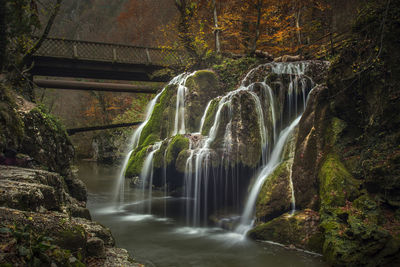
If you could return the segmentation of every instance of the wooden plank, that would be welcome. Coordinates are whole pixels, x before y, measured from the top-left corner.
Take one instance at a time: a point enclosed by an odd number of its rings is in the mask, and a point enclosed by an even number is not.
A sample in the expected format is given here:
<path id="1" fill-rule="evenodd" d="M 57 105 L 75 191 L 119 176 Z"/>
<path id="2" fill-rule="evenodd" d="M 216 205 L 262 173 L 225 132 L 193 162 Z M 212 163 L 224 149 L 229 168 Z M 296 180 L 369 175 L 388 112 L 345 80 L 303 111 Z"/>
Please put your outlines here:
<path id="1" fill-rule="evenodd" d="M 34 79 L 34 83 L 39 87 L 46 88 L 58 89 L 75 90 L 105 91 L 116 92 L 141 93 L 145 93 L 152 94 L 156 93 L 162 86 L 144 85 L 137 85 L 125 84 L 111 83 L 89 82 L 74 81 L 64 80 L 56 80 L 38 79 Z"/>
<path id="2" fill-rule="evenodd" d="M 142 123 L 143 122 L 133 122 L 131 123 L 112 124 L 111 125 L 95 126 L 88 127 L 74 128 L 68 129 L 66 130 L 69 135 L 73 135 L 80 132 L 86 132 L 90 131 L 101 130 L 117 128 L 128 127 L 138 125 Z"/>

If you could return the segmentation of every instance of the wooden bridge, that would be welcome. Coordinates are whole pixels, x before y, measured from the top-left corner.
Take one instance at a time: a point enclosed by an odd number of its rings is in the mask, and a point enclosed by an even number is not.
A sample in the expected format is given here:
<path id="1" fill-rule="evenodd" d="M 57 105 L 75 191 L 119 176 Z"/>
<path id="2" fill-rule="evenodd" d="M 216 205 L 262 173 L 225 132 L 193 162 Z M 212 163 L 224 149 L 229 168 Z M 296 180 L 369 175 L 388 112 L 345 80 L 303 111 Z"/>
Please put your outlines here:
<path id="1" fill-rule="evenodd" d="M 168 67 L 178 67 L 184 65 L 187 60 L 181 51 L 166 49 L 146 47 L 106 43 L 71 40 L 56 38 L 47 38 L 35 54 L 32 59 L 34 63 L 31 72 L 32 75 L 82 78 L 104 79 L 137 81 L 149 81 L 166 82 L 171 77 L 152 77 L 152 72 Z"/>

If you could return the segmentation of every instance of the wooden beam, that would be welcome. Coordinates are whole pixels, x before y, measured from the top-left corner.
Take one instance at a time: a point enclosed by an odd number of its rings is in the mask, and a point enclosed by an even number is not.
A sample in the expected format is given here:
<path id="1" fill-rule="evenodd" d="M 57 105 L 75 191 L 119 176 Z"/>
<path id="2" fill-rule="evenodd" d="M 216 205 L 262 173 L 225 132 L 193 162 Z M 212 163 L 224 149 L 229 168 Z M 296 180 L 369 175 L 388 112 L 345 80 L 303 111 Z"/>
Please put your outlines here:
<path id="1" fill-rule="evenodd" d="M 89 82 L 74 81 L 64 80 L 53 80 L 39 79 L 35 79 L 34 82 L 38 87 L 55 89 L 78 90 L 103 91 L 118 92 L 139 93 L 143 93 L 152 94 L 156 93 L 161 87 L 145 85 L 137 85 L 125 84 L 111 83 Z"/>
<path id="2" fill-rule="evenodd" d="M 110 129 L 117 128 L 128 127 L 138 125 L 142 123 L 143 122 L 134 122 L 132 123 L 127 123 L 115 124 L 99 126 L 95 126 L 78 128 L 73 128 L 65 130 L 67 131 L 67 132 L 70 136 L 75 134 L 75 133 L 91 131 L 100 130 Z"/>

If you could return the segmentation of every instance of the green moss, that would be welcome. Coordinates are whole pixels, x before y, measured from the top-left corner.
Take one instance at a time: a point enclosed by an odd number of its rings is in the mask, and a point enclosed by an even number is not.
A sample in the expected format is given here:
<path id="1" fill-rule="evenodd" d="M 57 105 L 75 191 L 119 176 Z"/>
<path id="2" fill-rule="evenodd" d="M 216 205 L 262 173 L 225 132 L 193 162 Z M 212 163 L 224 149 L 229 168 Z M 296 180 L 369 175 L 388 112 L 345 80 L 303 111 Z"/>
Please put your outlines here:
<path id="1" fill-rule="evenodd" d="M 43 118 L 45 124 L 51 129 L 57 133 L 61 135 L 65 135 L 67 136 L 66 130 L 64 126 L 59 119 L 54 116 L 48 112 L 45 106 L 39 105 L 30 111 L 30 113 L 34 114 L 38 114 L 39 116 Z"/>
<path id="2" fill-rule="evenodd" d="M 227 91 L 233 91 L 239 83 L 241 79 L 251 68 L 253 68 L 260 63 L 256 58 L 246 57 L 238 59 L 224 59 L 222 63 L 212 67 L 216 72 Z"/>
<path id="3" fill-rule="evenodd" d="M 205 111 L 207 105 L 210 100 L 224 93 L 223 92 L 220 87 L 215 73 L 213 71 L 205 70 L 201 70 L 196 72 L 193 76 L 189 77 L 186 82 L 186 85 L 189 91 L 186 97 L 186 112 L 185 117 L 186 123 L 186 127 L 189 132 L 197 132 L 200 122 L 201 118 Z"/>
<path id="4" fill-rule="evenodd" d="M 182 135 L 175 135 L 169 144 L 167 149 L 166 160 L 166 161 L 168 165 L 176 161 L 180 152 L 184 150 L 189 148 L 189 142 L 188 138 L 187 138 Z"/>
<path id="5" fill-rule="evenodd" d="M 142 146 L 146 143 L 150 143 L 150 140 L 153 142 L 167 137 L 171 131 L 171 127 L 172 123 L 168 115 L 173 111 L 171 107 L 175 107 L 173 104 L 173 96 L 176 95 L 176 85 L 169 85 L 164 91 L 160 97 L 158 102 L 155 106 L 152 114 L 148 122 L 144 128 L 143 128 L 139 142 L 139 146 Z M 146 139 L 151 135 L 152 135 L 151 140 Z"/>
<path id="6" fill-rule="evenodd" d="M 208 135 L 211 128 L 214 122 L 215 116 L 217 111 L 220 98 L 215 98 L 217 99 L 213 99 L 207 111 L 207 113 L 204 122 L 201 134 L 205 136 L 206 135 Z"/>
<path id="7" fill-rule="evenodd" d="M 289 184 L 290 170 L 291 162 L 288 161 L 281 163 L 267 179 L 262 188 L 257 199 L 256 206 L 256 218 L 263 221 L 269 220 L 273 216 L 277 214 L 282 214 L 290 209 L 291 197 L 291 193 Z"/>
<path id="8" fill-rule="evenodd" d="M 322 208 L 328 208 L 338 206 L 344 206 L 347 200 L 355 199 L 354 198 L 359 195 L 358 189 L 360 182 L 352 177 L 352 176 L 341 162 L 336 154 L 332 153 L 328 154 L 320 170 L 319 174 L 320 188 L 320 192 L 321 204 Z"/>
<path id="9" fill-rule="evenodd" d="M 158 150 L 154 153 L 153 162 L 153 167 L 156 169 L 163 168 L 165 163 L 164 162 L 165 153 L 171 140 L 172 139 L 166 139 L 168 140 L 164 140 L 161 145 L 159 150 Z"/>
<path id="10" fill-rule="evenodd" d="M 145 159 L 147 154 L 148 146 L 136 149 L 132 154 L 129 160 L 127 168 L 125 172 L 125 177 L 130 177 L 139 176 L 141 172 L 143 165 Z"/>
<path id="11" fill-rule="evenodd" d="M 209 70 L 202 70 L 198 71 L 192 76 L 188 78 L 186 84 L 187 88 L 191 91 L 199 91 L 199 89 L 202 91 L 207 89 L 216 87 L 218 84 L 218 80 L 214 72 Z"/>
<path id="12" fill-rule="evenodd" d="M 175 168 L 178 172 L 183 173 L 185 173 L 186 169 L 186 166 L 187 160 L 190 156 L 190 151 L 188 150 L 182 150 L 178 155 L 175 164 Z"/>
<path id="13" fill-rule="evenodd" d="M 328 143 L 332 145 L 336 143 L 339 139 L 342 132 L 346 127 L 348 125 L 344 121 L 336 117 L 334 117 L 331 119 L 331 123 L 327 131 L 326 132 L 326 139 Z"/>
<path id="14" fill-rule="evenodd" d="M 323 243 L 323 238 L 322 233 L 317 225 L 319 219 L 318 214 L 309 210 L 298 212 L 296 214 L 292 215 L 286 213 L 266 223 L 261 224 L 250 230 L 248 234 L 251 238 L 259 240 L 267 240 L 276 242 L 287 245 L 293 245 L 300 248 L 311 250 L 317 252 L 321 252 L 321 248 Z"/>

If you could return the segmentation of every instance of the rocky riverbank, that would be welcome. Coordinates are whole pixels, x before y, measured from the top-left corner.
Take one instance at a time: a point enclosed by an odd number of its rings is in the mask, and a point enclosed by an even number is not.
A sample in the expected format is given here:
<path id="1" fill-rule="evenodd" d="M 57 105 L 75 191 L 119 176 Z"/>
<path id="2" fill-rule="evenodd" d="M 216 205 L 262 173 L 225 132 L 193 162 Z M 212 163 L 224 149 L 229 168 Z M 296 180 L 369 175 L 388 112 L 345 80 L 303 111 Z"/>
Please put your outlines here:
<path id="1" fill-rule="evenodd" d="M 143 266 L 134 261 L 125 249 L 116 248 L 114 239 L 109 229 L 91 220 L 90 212 L 86 207 L 87 194 L 85 185 L 75 176 L 71 169 L 74 150 L 61 124 L 54 118 L 35 105 L 14 94 L 10 89 L 2 85 L 0 95 L 0 127 L 1 131 L 0 140 L 1 161 L 0 170 L 0 266 Z"/>

